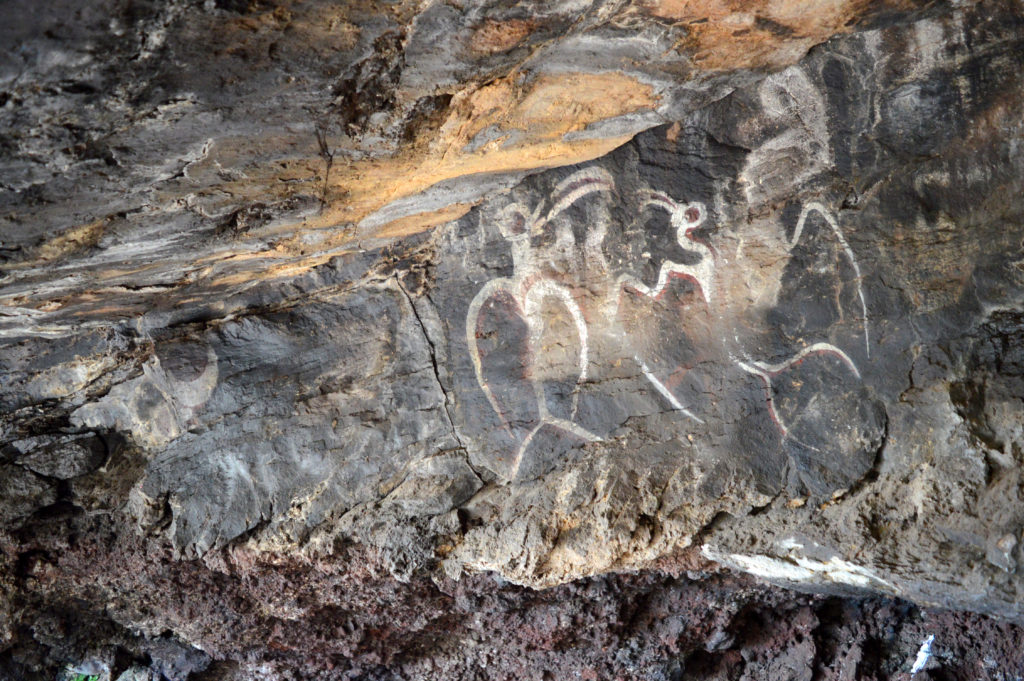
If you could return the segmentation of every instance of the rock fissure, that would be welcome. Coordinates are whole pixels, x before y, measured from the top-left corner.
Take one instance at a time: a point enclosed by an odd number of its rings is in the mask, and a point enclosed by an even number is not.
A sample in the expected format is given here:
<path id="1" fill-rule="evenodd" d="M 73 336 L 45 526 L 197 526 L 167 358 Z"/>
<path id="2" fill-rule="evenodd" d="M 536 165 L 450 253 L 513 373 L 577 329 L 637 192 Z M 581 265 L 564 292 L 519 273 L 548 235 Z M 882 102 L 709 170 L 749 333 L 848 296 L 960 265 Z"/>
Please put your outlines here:
<path id="1" fill-rule="evenodd" d="M 395 274 L 394 280 L 408 302 L 429 349 L 429 355 L 434 376 L 438 387 L 443 397 L 444 410 L 450 427 L 452 435 L 459 444 L 460 449 L 466 450 L 459 435 L 453 419 L 450 406 L 451 400 L 450 395 L 442 383 L 435 344 L 431 338 L 413 299 L 403 283 L 399 274 Z"/>

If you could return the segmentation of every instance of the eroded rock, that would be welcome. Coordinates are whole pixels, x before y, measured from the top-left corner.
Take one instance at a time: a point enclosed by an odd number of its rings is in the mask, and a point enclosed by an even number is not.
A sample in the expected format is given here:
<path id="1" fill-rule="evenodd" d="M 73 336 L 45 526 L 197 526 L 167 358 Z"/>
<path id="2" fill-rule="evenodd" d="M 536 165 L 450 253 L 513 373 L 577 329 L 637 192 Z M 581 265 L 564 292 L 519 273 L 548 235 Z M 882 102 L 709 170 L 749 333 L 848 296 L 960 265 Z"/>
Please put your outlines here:
<path id="1" fill-rule="evenodd" d="M 125 675 L 139 665 L 169 678 L 247 678 L 297 665 L 296 679 L 323 674 L 421 678 L 493 664 L 497 679 L 523 650 L 571 648 L 592 678 L 676 678 L 697 668 L 709 678 L 841 678 L 846 665 L 875 676 L 909 674 L 929 631 L 916 607 L 939 606 L 1021 620 L 1024 327 L 1023 9 L 1009 2 L 748 4 L 705 2 L 410 3 L 242 2 L 90 3 L 62 16 L 59 3 L 12 22 L 4 35 L 19 47 L 0 61 L 3 235 L 0 244 L 0 515 L 3 664 L 21 674 L 99 655 Z M 712 562 L 836 600 L 760 594 L 777 610 L 759 639 L 746 580 L 729 584 L 722 618 L 674 615 L 676 606 L 697 612 L 716 599 Z M 621 630 L 586 639 L 571 620 L 617 626 L 615 584 L 654 599 Z M 493 651 L 499 629 L 526 626 L 511 653 Z M 1010 676 L 1020 657 L 1004 650 L 992 668 Z M 928 657 L 916 674 L 967 664 Z M 688 582 L 661 576 L 673 560 L 686 563 Z M 889 616 L 906 623 L 906 634 L 872 630 Z M 559 606 L 559 598 L 585 598 L 594 588 L 598 606 Z M 470 621 L 474 611 L 501 613 L 494 629 Z M 577 651 L 618 645 L 613 661 Z M 542 674 L 550 658 L 539 652 L 524 672 Z M 295 661 L 305 645 L 315 652 L 307 668 Z M 857 629 L 849 607 L 873 621 Z"/>

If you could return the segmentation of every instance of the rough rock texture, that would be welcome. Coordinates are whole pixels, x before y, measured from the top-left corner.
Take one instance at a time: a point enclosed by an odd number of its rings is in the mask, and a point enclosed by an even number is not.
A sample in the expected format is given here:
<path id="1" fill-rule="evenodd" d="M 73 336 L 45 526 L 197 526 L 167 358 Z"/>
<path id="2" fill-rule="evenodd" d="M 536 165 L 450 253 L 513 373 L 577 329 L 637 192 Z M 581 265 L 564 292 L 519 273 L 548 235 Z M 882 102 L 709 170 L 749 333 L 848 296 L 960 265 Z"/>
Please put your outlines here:
<path id="1" fill-rule="evenodd" d="M 58 1 L 9 3 L 0 41 L 0 207 L 0 669 L 12 677 L 50 678 L 63 664 L 136 678 L 709 678 L 1020 678 L 1024 545 L 1024 6 L 1019 2 L 720 1 L 398 2 Z"/>
<path id="2" fill-rule="evenodd" d="M 921 610 L 903 601 L 798 595 L 723 572 L 683 571 L 698 564 L 685 555 L 640 574 L 596 577 L 541 591 L 508 584 L 496 576 L 474 575 L 455 581 L 418 576 L 401 584 L 364 549 L 345 545 L 328 561 L 304 561 L 236 548 L 202 561 L 175 561 L 163 540 L 141 538 L 105 517 L 69 512 L 38 520 L 31 531 L 16 537 L 25 551 L 15 573 L 23 584 L 13 605 L 32 613 L 14 630 L 14 643 L 0 660 L 3 678 L 53 679 L 36 671 L 71 661 L 154 679 L 433 679 L 710 679 L 806 680 L 817 679 L 911 679 L 919 681 L 950 679 L 1017 679 L 1024 673 L 1024 628 L 966 613 Z"/>

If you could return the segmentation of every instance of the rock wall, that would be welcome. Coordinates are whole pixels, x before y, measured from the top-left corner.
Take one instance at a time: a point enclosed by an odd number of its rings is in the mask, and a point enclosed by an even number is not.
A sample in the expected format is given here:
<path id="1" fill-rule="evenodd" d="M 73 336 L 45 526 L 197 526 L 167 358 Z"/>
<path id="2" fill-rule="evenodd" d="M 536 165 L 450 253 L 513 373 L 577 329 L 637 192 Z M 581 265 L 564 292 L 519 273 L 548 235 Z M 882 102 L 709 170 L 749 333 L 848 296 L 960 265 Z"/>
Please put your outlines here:
<path id="1" fill-rule="evenodd" d="M 0 669 L 15 678 L 50 678 L 64 663 L 170 678 L 557 678 L 888 678 L 910 673 L 929 635 L 937 649 L 912 673 L 940 678 L 1015 678 L 1023 673 L 1018 644 L 1024 555 L 1024 75 L 1024 9 L 1019 2 L 620 2 L 97 2 L 12 3 L 0 65 L 0 520 Z"/>

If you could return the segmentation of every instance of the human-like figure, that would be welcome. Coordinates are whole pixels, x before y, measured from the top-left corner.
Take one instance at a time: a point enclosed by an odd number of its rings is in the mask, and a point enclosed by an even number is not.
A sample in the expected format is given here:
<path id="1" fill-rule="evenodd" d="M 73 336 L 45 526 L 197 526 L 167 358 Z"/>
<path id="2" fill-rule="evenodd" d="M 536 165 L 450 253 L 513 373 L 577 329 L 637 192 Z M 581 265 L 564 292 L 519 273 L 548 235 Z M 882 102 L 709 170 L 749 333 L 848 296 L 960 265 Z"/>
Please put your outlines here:
<path id="1" fill-rule="evenodd" d="M 710 418 L 742 423 L 743 406 L 729 404 L 728 387 L 745 383 L 734 374 L 738 371 L 757 378 L 750 388 L 763 390 L 763 404 L 783 448 L 790 443 L 806 451 L 820 453 L 832 446 L 820 440 L 835 429 L 827 422 L 850 408 L 842 402 L 861 398 L 860 371 L 848 353 L 822 336 L 856 305 L 867 355 L 870 350 L 865 300 L 857 260 L 834 217 L 819 203 L 805 205 L 786 248 L 791 258 L 782 282 L 784 297 L 806 296 L 802 309 L 836 307 L 820 318 L 802 318 L 803 311 L 791 309 L 800 333 L 786 334 L 770 362 L 761 356 L 768 347 L 751 347 L 751 338 L 718 318 L 718 262 L 716 250 L 698 235 L 707 217 L 703 203 L 677 201 L 665 193 L 646 189 L 638 193 L 641 208 L 666 212 L 670 239 L 658 231 L 666 229 L 651 214 L 641 215 L 643 253 L 640 262 L 631 262 L 632 270 L 617 277 L 624 296 L 616 312 L 641 373 L 671 408 L 699 424 Z M 842 268 L 853 277 L 844 286 L 835 257 L 846 263 Z M 643 259 L 647 259 L 647 274 L 639 276 Z M 805 290 L 798 292 L 788 290 L 800 284 Z M 794 348 L 785 348 L 787 342 L 800 343 Z M 873 423 L 874 415 L 865 414 L 864 419 Z M 713 402 L 724 402 L 714 410 Z"/>
<path id="2" fill-rule="evenodd" d="M 773 363 L 748 359 L 738 361 L 738 365 L 745 371 L 758 377 L 764 382 L 768 407 L 774 420 L 783 436 L 790 436 L 787 419 L 779 413 L 774 396 L 775 384 L 780 377 L 792 372 L 809 360 L 819 357 L 831 358 L 832 369 L 844 368 L 854 380 L 860 381 L 860 372 L 852 358 L 842 349 L 831 343 L 819 341 L 807 345 L 789 357 Z M 866 356 L 870 357 L 870 338 L 866 304 L 859 265 L 854 254 L 831 212 L 819 203 L 809 203 L 803 207 L 787 247 L 791 255 L 807 232 L 805 228 L 809 216 L 817 212 L 827 226 L 843 257 L 847 260 L 854 275 L 854 283 L 862 317 L 863 335 Z M 826 290 L 812 291 L 815 296 L 833 298 Z M 783 287 L 789 283 L 784 278 Z M 819 245 L 817 249 L 823 249 L 824 245 Z M 835 273 L 831 273 L 831 278 L 835 278 Z"/>
<path id="3" fill-rule="evenodd" d="M 499 229 L 512 250 L 513 275 L 488 281 L 473 298 L 466 316 L 467 345 L 478 383 L 504 429 L 517 445 L 507 474 L 510 479 L 516 476 L 529 445 L 546 429 L 553 429 L 585 443 L 600 440 L 599 436 L 576 423 L 580 387 L 587 379 L 589 359 L 589 331 L 583 312 L 573 293 L 540 258 L 533 242 L 553 220 L 586 196 L 614 190 L 612 178 L 605 170 L 592 167 L 574 173 L 554 187 L 548 210 L 542 202 L 531 211 L 521 204 L 510 205 L 499 215 Z"/>
<path id="4" fill-rule="evenodd" d="M 858 338 L 863 344 L 863 358 L 870 357 L 870 330 L 860 268 L 855 255 L 832 213 L 820 203 L 807 203 L 801 210 L 792 236 L 787 243 L 789 261 L 782 274 L 780 296 L 770 316 L 774 340 L 737 358 L 737 366 L 761 383 L 766 406 L 798 478 L 811 493 L 826 495 L 860 477 L 870 466 L 884 433 L 885 412 L 869 395 L 854 357 L 860 353 Z M 764 357 L 771 349 L 771 359 Z"/>

